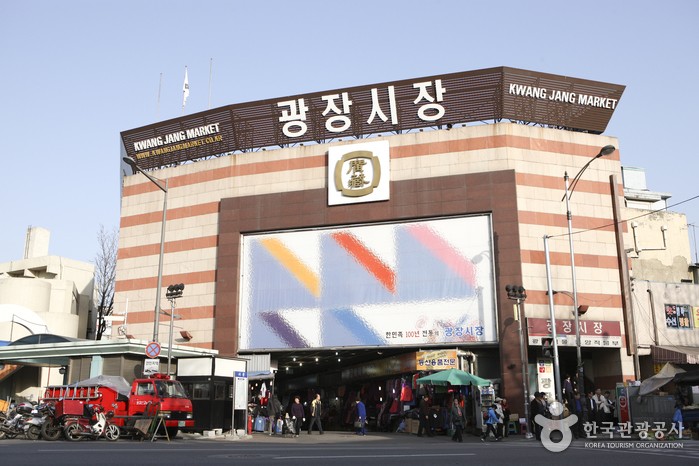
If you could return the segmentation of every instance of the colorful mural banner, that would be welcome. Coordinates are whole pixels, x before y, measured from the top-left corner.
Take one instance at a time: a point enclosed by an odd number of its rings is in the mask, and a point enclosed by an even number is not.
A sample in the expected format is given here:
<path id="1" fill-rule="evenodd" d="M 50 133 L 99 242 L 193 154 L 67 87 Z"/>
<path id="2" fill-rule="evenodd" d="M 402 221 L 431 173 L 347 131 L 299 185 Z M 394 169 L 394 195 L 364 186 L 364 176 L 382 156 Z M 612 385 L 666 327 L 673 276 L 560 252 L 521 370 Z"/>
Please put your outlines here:
<path id="1" fill-rule="evenodd" d="M 497 341 L 490 216 L 482 215 L 415 222 L 247 235 L 243 238 L 243 265 L 241 273 L 240 349 L 259 349 L 363 347 Z"/>

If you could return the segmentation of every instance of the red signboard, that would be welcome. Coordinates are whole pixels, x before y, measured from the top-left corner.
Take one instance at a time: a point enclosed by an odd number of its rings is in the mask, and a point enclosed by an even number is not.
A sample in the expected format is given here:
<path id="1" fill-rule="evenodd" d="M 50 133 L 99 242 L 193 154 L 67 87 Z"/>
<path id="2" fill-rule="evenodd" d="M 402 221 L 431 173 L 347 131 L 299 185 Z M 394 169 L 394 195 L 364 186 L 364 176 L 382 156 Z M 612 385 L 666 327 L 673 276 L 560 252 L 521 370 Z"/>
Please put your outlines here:
<path id="1" fill-rule="evenodd" d="M 589 347 L 597 347 L 620 348 L 622 345 L 620 321 L 587 320 L 579 320 L 579 332 L 581 340 L 580 346 Z M 527 324 L 529 345 L 541 346 L 543 337 L 550 337 L 552 336 L 550 319 L 534 318 L 527 318 Z M 576 346 L 575 335 L 575 320 L 556 320 L 556 338 L 559 346 Z"/>

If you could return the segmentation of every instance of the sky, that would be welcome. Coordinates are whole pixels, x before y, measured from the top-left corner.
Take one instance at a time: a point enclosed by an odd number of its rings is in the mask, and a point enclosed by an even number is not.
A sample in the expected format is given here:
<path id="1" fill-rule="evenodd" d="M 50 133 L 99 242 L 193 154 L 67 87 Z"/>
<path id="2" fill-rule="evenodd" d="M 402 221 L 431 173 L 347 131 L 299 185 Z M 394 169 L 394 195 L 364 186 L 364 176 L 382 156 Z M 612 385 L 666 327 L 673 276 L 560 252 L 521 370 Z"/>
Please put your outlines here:
<path id="1" fill-rule="evenodd" d="M 690 144 L 697 129 L 699 59 L 699 2 L 688 0 L 647 1 L 591 0 L 584 2 L 502 0 L 497 2 L 432 0 L 274 1 L 150 1 L 1 0 L 3 25 L 0 29 L 0 161 L 0 263 L 23 258 L 26 229 L 34 225 L 51 230 L 50 254 L 92 263 L 97 253 L 99 228 L 118 229 L 120 208 L 120 132 L 182 115 L 183 72 L 187 65 L 190 93 L 185 110 L 187 114 L 232 104 L 413 78 L 503 66 L 624 85 L 626 89 L 604 134 L 618 138 L 622 165 L 645 168 L 648 189 L 672 194 L 670 210 L 686 213 L 688 222 L 699 226 L 699 194 L 697 148 Z"/>

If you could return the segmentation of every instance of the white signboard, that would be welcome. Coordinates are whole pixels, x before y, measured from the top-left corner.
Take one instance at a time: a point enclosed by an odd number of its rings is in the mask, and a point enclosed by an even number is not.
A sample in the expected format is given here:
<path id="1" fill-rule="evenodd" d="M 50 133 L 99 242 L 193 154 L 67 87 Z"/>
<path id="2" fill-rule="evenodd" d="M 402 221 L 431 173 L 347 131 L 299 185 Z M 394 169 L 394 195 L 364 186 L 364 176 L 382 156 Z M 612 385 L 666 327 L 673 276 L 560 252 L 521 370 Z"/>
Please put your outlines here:
<path id="1" fill-rule="evenodd" d="M 159 367 L 160 361 L 156 358 L 154 359 L 148 358 L 144 360 L 143 371 L 143 375 L 149 375 L 154 374 L 159 372 Z"/>
<path id="2" fill-rule="evenodd" d="M 247 410 L 248 406 L 248 383 L 247 372 L 237 372 L 236 370 L 235 374 L 234 397 L 234 409 L 241 410 Z"/>

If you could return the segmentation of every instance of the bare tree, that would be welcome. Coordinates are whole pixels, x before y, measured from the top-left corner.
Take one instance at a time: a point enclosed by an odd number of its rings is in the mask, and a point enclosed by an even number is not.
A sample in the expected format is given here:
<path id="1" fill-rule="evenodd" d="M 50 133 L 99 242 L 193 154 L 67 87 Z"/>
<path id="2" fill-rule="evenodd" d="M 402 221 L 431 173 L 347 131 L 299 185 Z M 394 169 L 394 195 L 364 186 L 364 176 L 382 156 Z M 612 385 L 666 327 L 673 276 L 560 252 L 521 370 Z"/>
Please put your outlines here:
<path id="1" fill-rule="evenodd" d="M 110 230 L 106 230 L 104 226 L 100 224 L 100 229 L 98 233 L 98 243 L 99 249 L 95 258 L 95 289 L 98 306 L 97 313 L 95 339 L 100 341 L 106 329 L 106 317 L 112 314 L 114 297 L 116 267 L 119 235 L 118 229 L 114 228 Z"/>

